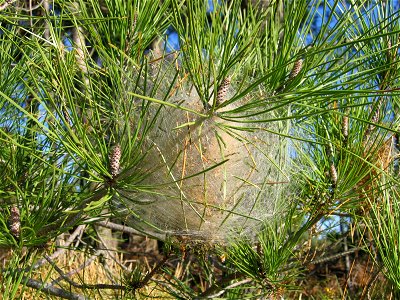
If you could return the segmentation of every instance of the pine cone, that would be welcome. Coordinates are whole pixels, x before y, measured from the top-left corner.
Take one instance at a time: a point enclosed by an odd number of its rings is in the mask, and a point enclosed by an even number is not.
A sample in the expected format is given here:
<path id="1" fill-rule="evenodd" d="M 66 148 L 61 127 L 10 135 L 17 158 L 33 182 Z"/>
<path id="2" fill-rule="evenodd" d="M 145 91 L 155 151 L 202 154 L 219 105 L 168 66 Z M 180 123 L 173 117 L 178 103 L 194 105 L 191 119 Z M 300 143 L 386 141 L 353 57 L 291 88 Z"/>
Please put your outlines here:
<path id="1" fill-rule="evenodd" d="M 20 236 L 20 230 L 21 226 L 20 217 L 20 213 L 19 208 L 15 205 L 13 205 L 10 210 L 10 214 L 9 223 L 10 231 L 13 236 L 17 238 Z"/>
<path id="2" fill-rule="evenodd" d="M 230 77 L 226 77 L 222 82 L 220 86 L 218 87 L 216 103 L 218 105 L 223 102 L 226 96 L 229 86 L 231 82 L 231 78 Z"/>
<path id="3" fill-rule="evenodd" d="M 109 155 L 110 171 L 113 178 L 117 176 L 119 173 L 120 166 L 121 152 L 121 148 L 119 144 L 117 144 L 113 147 L 112 147 Z"/>
<path id="4" fill-rule="evenodd" d="M 300 59 L 298 60 L 297 60 L 294 64 L 293 68 L 289 76 L 289 79 L 293 79 L 294 78 L 298 75 L 302 68 L 303 62 L 303 61 L 304 60 Z"/>

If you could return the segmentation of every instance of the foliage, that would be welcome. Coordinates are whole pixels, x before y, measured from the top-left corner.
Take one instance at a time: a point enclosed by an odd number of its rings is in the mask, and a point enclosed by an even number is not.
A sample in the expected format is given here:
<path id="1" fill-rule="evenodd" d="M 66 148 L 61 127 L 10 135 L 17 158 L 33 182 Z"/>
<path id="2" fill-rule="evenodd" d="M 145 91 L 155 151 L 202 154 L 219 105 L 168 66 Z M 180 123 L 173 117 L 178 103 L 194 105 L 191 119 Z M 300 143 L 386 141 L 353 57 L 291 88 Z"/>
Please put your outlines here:
<path id="1" fill-rule="evenodd" d="M 300 293 L 309 265 L 343 256 L 346 262 L 346 282 L 342 285 L 344 297 L 365 297 L 379 277 L 378 270 L 359 291 L 352 288 L 349 259 L 354 251 L 349 246 L 373 257 L 375 266 L 384 266 L 383 272 L 395 294 L 399 287 L 397 225 L 398 204 L 399 56 L 399 15 L 397 1 L 292 1 L 168 1 L 66 0 L 31 2 L 8 0 L 0 4 L 0 170 L 3 179 L 0 183 L 0 245 L 10 258 L 1 270 L 2 288 L 9 299 L 16 298 L 18 286 L 35 288 L 47 294 L 72 299 L 96 290 L 101 297 L 149 297 L 155 290 L 179 299 L 223 297 L 233 299 Z M 107 220 L 114 223 L 114 230 L 152 237 L 164 242 L 165 248 L 161 254 L 145 256 L 155 264 L 146 270 L 139 262 L 132 266 L 110 253 L 123 251 L 122 244 L 110 250 L 98 226 L 107 226 Z M 66 273 L 54 262 L 60 240 L 67 241 L 65 249 L 82 251 L 85 257 L 104 257 L 104 268 L 109 271 L 110 260 L 117 264 L 107 284 L 76 283 L 69 277 L 78 272 Z M 49 275 L 37 280 L 36 269 L 49 263 L 66 284 L 57 288 Z M 180 48 L 171 51 L 165 32 L 177 31 Z M 329 247 L 329 238 L 336 234 L 327 226 L 329 219 L 339 223 L 340 233 L 332 243 L 341 247 Z M 119 291 L 111 296 L 103 290 Z"/>

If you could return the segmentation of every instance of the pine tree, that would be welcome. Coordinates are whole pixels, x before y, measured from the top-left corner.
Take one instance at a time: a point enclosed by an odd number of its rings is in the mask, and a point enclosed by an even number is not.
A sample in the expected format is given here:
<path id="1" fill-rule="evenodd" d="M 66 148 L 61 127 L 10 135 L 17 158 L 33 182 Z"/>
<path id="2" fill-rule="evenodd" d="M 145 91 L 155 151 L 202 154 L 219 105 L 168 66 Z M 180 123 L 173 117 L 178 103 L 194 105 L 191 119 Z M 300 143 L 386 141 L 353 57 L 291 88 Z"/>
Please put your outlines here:
<path id="1" fill-rule="evenodd" d="M 0 244 L 3 260 L 0 267 L 3 299 L 21 298 L 29 287 L 44 295 L 69 299 L 95 297 L 128 299 L 134 297 L 170 297 L 182 299 L 218 298 L 237 299 L 271 297 L 300 298 L 308 287 L 310 268 L 345 257 L 344 284 L 331 292 L 333 297 L 359 298 L 376 295 L 395 298 L 400 289 L 399 256 L 398 150 L 399 48 L 400 25 L 397 1 L 213 1 L 212 8 L 208 1 L 93 0 L 25 1 L 0 1 L 0 196 Z M 365 267 L 365 261 L 371 261 L 366 282 L 358 283 L 352 266 Z M 179 47 L 173 48 L 167 34 L 178 37 Z M 133 248 L 136 263 L 126 263 Z M 131 248 L 125 249 L 124 239 L 129 239 Z M 64 262 L 71 257 L 69 269 Z M 98 228 L 108 228 L 108 234 Z"/>

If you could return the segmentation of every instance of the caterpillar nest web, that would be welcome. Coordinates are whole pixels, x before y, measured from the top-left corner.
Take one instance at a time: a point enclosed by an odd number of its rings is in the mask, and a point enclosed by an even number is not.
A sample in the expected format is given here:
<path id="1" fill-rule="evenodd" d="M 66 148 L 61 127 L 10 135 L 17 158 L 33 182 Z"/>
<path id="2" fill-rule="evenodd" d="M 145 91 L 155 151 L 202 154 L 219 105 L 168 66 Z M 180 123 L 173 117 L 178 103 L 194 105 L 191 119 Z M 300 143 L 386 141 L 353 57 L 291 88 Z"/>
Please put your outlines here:
<path id="1" fill-rule="evenodd" d="M 260 226 L 261 222 L 273 216 L 276 212 L 276 189 L 269 183 L 279 181 L 279 173 L 264 153 L 274 160 L 280 155 L 275 149 L 279 139 L 270 133 L 228 129 L 230 125 L 237 127 L 241 125 L 223 120 L 217 116 L 203 117 L 175 108 L 163 107 L 155 125 L 146 138 L 146 154 L 140 165 L 140 172 L 147 175 L 142 184 L 151 187 L 149 192 L 125 192 L 124 197 L 131 200 L 125 203 L 127 210 L 132 213 L 126 223 L 147 233 L 161 232 L 167 235 L 190 235 L 202 239 L 225 240 L 231 233 L 244 232 L 253 232 L 255 226 Z M 204 108 L 197 94 L 193 91 L 190 95 L 182 94 L 176 98 L 180 101 L 184 98 L 184 106 L 193 110 L 204 113 Z M 227 106 L 228 110 L 234 108 Z"/>

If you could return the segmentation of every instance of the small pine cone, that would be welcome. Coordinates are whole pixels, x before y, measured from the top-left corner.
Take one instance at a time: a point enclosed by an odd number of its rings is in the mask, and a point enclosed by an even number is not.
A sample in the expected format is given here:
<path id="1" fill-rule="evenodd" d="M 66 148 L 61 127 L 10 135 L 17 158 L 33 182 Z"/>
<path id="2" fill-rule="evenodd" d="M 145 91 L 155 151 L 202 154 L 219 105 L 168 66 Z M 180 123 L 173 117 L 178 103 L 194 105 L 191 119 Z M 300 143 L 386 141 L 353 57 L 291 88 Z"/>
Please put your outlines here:
<path id="1" fill-rule="evenodd" d="M 222 82 L 220 86 L 218 87 L 217 96 L 216 102 L 217 104 L 218 105 L 223 102 L 225 98 L 229 87 L 231 82 L 231 78 L 230 77 L 226 77 Z"/>
<path id="2" fill-rule="evenodd" d="M 137 23 L 137 19 L 138 15 L 136 11 L 134 14 L 132 25 L 132 29 L 131 29 L 132 31 L 132 33 L 135 28 Z"/>
<path id="3" fill-rule="evenodd" d="M 130 28 L 128 30 L 126 36 L 126 41 L 125 52 L 129 52 L 132 49 L 134 41 L 134 32 L 136 27 L 137 21 L 137 13 L 135 13 L 133 17 L 132 23 Z"/>
<path id="4" fill-rule="evenodd" d="M 379 107 L 378 107 L 375 112 L 373 116 L 372 117 L 371 121 L 374 123 L 378 123 L 379 121 L 380 115 L 380 111 Z"/>
<path id="5" fill-rule="evenodd" d="M 400 137 L 399 133 L 396 133 L 394 136 L 394 143 L 395 147 L 399 152 L 400 150 Z"/>
<path id="6" fill-rule="evenodd" d="M 302 59 L 298 59 L 300 60 L 297 60 L 294 64 L 293 68 L 289 76 L 289 79 L 293 79 L 294 78 L 298 75 L 302 68 L 303 64 L 303 60 Z"/>
<path id="7" fill-rule="evenodd" d="M 10 231 L 13 236 L 17 238 L 20 236 L 20 230 L 21 226 L 20 217 L 20 213 L 19 208 L 15 205 L 13 205 L 10 210 L 10 214 L 9 223 Z"/>
<path id="8" fill-rule="evenodd" d="M 369 124 L 367 128 L 366 132 L 364 136 L 364 140 L 368 140 L 372 131 L 374 131 L 375 127 L 374 123 L 375 124 L 379 123 L 380 114 L 380 110 L 379 106 L 377 107 L 376 107 L 375 111 L 372 116 L 371 120 L 372 124 Z M 370 108 L 371 112 L 373 109 L 374 108 Z"/>
<path id="9" fill-rule="evenodd" d="M 117 176 L 119 173 L 120 166 L 121 152 L 121 148 L 119 144 L 117 144 L 113 147 L 112 147 L 109 155 L 110 171 L 113 178 Z"/>
<path id="10" fill-rule="evenodd" d="M 62 112 L 66 122 L 66 124 L 70 125 L 71 123 L 71 121 L 70 116 L 68 111 L 65 107 L 64 109 L 63 107 Z"/>
<path id="11" fill-rule="evenodd" d="M 325 144 L 325 150 L 327 157 L 331 158 L 333 155 L 333 149 L 331 144 L 327 144 L 326 146 Z"/>
<path id="12" fill-rule="evenodd" d="M 387 43 L 386 57 L 388 62 L 393 62 L 393 59 L 396 57 L 392 56 L 395 54 L 392 49 L 392 44 L 390 38 L 388 38 Z"/>
<path id="13" fill-rule="evenodd" d="M 347 139 L 348 137 L 349 121 L 349 117 L 347 116 L 343 116 L 342 123 L 342 133 L 344 138 Z"/>
<path id="14" fill-rule="evenodd" d="M 333 162 L 330 167 L 330 175 L 333 186 L 336 186 L 338 177 L 336 168 Z"/>

